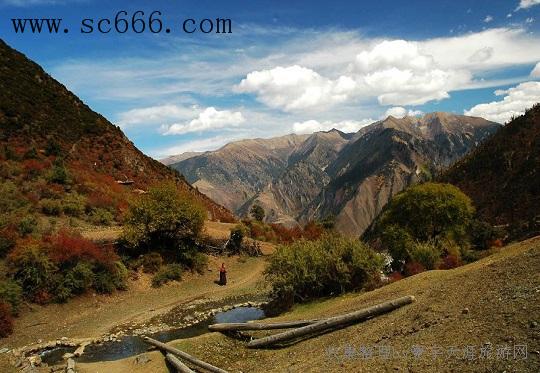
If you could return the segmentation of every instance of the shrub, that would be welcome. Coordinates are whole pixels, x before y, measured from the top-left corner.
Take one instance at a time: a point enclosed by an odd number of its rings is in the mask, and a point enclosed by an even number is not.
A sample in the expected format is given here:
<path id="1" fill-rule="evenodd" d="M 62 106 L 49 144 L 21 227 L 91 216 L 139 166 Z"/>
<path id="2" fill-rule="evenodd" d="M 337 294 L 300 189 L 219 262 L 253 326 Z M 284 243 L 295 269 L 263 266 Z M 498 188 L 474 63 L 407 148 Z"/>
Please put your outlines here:
<path id="1" fill-rule="evenodd" d="M 140 196 L 130 206 L 125 219 L 124 239 L 133 250 L 144 253 L 150 249 L 177 251 L 188 247 L 196 241 L 203 229 L 206 212 L 202 205 L 195 201 L 193 196 L 185 192 L 180 192 L 174 183 L 167 183 L 151 188 L 148 193 Z"/>
<path id="2" fill-rule="evenodd" d="M 74 265 L 80 261 L 86 261 L 99 264 L 107 265 L 119 260 L 119 259 L 111 246 L 105 246 L 101 247 L 77 234 L 62 229 L 58 234 L 46 238 L 48 255 L 53 262 L 59 265 Z"/>
<path id="3" fill-rule="evenodd" d="M 442 269 L 446 270 L 451 269 L 458 267 L 462 265 L 462 263 L 459 257 L 455 255 L 450 254 L 445 256 L 439 266 L 439 269 Z"/>
<path id="4" fill-rule="evenodd" d="M 96 225 L 102 225 L 106 226 L 111 225 L 112 222 L 114 218 L 113 214 L 107 210 L 102 208 L 94 208 L 91 213 L 89 218 L 90 222 Z"/>
<path id="5" fill-rule="evenodd" d="M 410 249 L 409 257 L 411 261 L 421 264 L 424 269 L 429 270 L 435 269 L 440 261 L 442 253 L 442 251 L 434 242 L 430 241 L 424 242 L 416 242 Z"/>
<path id="6" fill-rule="evenodd" d="M 72 268 L 67 271 L 63 279 L 62 284 L 63 287 L 69 290 L 70 295 L 73 294 L 81 294 L 87 290 L 91 287 L 94 281 L 95 276 L 93 271 L 94 267 L 92 264 L 85 262 L 79 262 Z"/>
<path id="7" fill-rule="evenodd" d="M 54 216 L 58 216 L 61 214 L 62 210 L 62 206 L 60 202 L 61 201 L 50 199 L 42 199 L 39 203 L 40 208 L 43 213 L 47 215 Z"/>
<path id="8" fill-rule="evenodd" d="M 230 237 L 228 242 L 227 249 L 234 253 L 239 253 L 242 247 L 242 243 L 247 233 L 247 228 L 242 224 L 238 224 L 230 230 Z"/>
<path id="9" fill-rule="evenodd" d="M 425 269 L 422 264 L 412 261 L 407 263 L 406 263 L 405 267 L 404 272 L 406 276 L 412 276 L 425 271 Z"/>
<path id="10" fill-rule="evenodd" d="M 163 267 L 156 273 L 152 279 L 152 287 L 159 287 L 164 284 L 170 281 L 177 281 L 181 280 L 182 272 L 182 266 L 178 264 L 170 264 Z"/>
<path id="11" fill-rule="evenodd" d="M 17 238 L 17 234 L 14 229 L 12 229 L 9 227 L 0 230 L 0 258 L 4 258 L 15 246 Z"/>
<path id="12" fill-rule="evenodd" d="M 47 180 L 51 183 L 62 184 L 68 184 L 70 181 L 70 177 L 68 172 L 64 165 L 62 161 L 56 161 L 52 168 L 49 172 L 47 176 Z"/>
<path id="13" fill-rule="evenodd" d="M 61 148 L 59 144 L 55 141 L 51 139 L 52 140 L 48 140 L 48 141 L 45 148 L 45 154 L 48 156 L 57 156 L 61 154 Z"/>
<path id="14" fill-rule="evenodd" d="M 265 216 L 265 212 L 263 208 L 259 205 L 257 204 L 255 204 L 251 207 L 250 214 L 256 221 L 262 222 L 263 221 Z"/>
<path id="15" fill-rule="evenodd" d="M 280 246 L 272 256 L 265 272 L 265 277 L 271 286 L 272 297 L 285 302 L 295 302 L 360 289 L 373 280 L 378 277 L 383 266 L 383 259 L 369 247 L 359 241 L 334 235 L 325 235 L 318 241 L 308 241 L 302 240 L 286 246 Z"/>
<path id="16" fill-rule="evenodd" d="M 92 287 L 99 293 L 104 293 L 109 294 L 116 290 L 123 290 L 127 289 L 127 285 L 128 271 L 124 264 L 118 261 L 111 265 L 105 266 L 99 265 L 95 273 L 94 281 Z"/>
<path id="17" fill-rule="evenodd" d="M 9 280 L 2 280 L 0 283 L 0 301 L 10 305 L 11 309 L 10 310 L 13 315 L 18 314 L 20 305 L 22 301 L 22 290 L 20 286 L 16 282 Z"/>
<path id="18" fill-rule="evenodd" d="M 146 273 L 154 273 L 158 271 L 161 267 L 163 262 L 163 260 L 160 254 L 156 252 L 150 252 L 152 253 L 145 254 L 142 259 L 143 271 Z"/>
<path id="19" fill-rule="evenodd" d="M 36 230 L 37 226 L 37 220 L 35 216 L 33 215 L 26 215 L 19 221 L 18 228 L 19 233 L 24 237 L 25 236 L 32 233 Z"/>
<path id="20" fill-rule="evenodd" d="M 10 181 L 0 183 L 0 211 L 4 214 L 12 212 L 26 206 L 28 203 L 22 194 L 14 183 Z"/>
<path id="21" fill-rule="evenodd" d="M 86 199 L 85 197 L 77 193 L 70 193 L 65 196 L 62 202 L 62 209 L 64 213 L 68 215 L 77 217 L 82 215 L 85 211 Z"/>
<path id="22" fill-rule="evenodd" d="M 34 298 L 39 292 L 48 291 L 49 283 L 50 279 L 57 269 L 56 265 L 51 261 L 41 247 L 33 243 L 29 243 L 17 248 L 7 257 L 8 270 L 10 275 L 22 288 L 25 295 Z"/>
<path id="23" fill-rule="evenodd" d="M 13 331 L 13 319 L 11 315 L 10 308 L 6 303 L 2 302 L 0 302 L 0 338 L 4 338 L 11 334 Z"/>

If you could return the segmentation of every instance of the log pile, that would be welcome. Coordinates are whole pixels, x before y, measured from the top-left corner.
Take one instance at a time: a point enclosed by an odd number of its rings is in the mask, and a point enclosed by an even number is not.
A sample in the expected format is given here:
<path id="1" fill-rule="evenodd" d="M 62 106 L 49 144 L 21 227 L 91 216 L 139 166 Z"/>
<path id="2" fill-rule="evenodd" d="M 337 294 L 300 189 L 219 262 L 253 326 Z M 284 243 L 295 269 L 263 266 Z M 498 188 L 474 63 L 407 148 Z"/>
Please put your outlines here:
<path id="1" fill-rule="evenodd" d="M 370 307 L 349 313 L 324 319 L 316 320 L 305 320 L 277 323 L 242 323 L 214 324 L 209 326 L 209 330 L 222 332 L 235 331 L 258 330 L 286 329 L 293 328 L 295 329 L 252 340 L 246 345 L 250 348 L 256 348 L 265 347 L 294 340 L 298 338 L 343 328 L 350 325 L 394 310 L 415 301 L 415 296 L 406 296 Z"/>

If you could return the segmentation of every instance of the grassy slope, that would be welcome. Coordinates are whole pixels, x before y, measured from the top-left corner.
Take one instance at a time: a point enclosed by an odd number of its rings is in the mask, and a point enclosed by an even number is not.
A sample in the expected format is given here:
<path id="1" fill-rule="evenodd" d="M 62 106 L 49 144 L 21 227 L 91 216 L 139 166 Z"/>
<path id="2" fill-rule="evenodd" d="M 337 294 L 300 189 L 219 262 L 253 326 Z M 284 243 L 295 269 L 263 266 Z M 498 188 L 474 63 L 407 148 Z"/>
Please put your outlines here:
<path id="1" fill-rule="evenodd" d="M 540 236 L 530 240 L 503 248 L 500 252 L 469 265 L 449 271 L 430 271 L 403 280 L 368 293 L 353 294 L 297 307 L 291 312 L 278 318 L 282 320 L 322 317 L 347 312 L 400 296 L 411 294 L 416 296 L 417 302 L 386 315 L 281 349 L 259 350 L 247 350 L 242 342 L 214 333 L 191 339 L 177 341 L 173 344 L 201 358 L 233 372 L 342 372 L 383 372 L 387 371 L 434 372 L 452 371 L 457 372 L 479 371 L 484 372 L 537 372 L 540 368 L 540 327 L 530 327 L 532 321 L 540 322 Z M 381 358 L 367 360 L 355 357 L 339 361 L 327 355 L 327 347 L 337 347 L 342 357 L 344 348 L 349 345 L 354 347 L 387 345 L 399 350 L 409 350 L 414 344 L 426 347 L 475 346 L 477 351 L 485 342 L 491 342 L 494 347 L 501 345 L 528 344 L 528 360 L 513 361 L 497 359 L 472 361 L 455 358 L 433 360 L 430 352 L 419 358 L 409 356 L 386 360 Z M 150 352 L 151 361 L 144 365 L 135 365 L 132 358 L 114 362 L 78 365 L 79 372 L 167 372 L 160 352 Z M 465 308 L 470 310 L 466 315 L 461 311 Z"/>

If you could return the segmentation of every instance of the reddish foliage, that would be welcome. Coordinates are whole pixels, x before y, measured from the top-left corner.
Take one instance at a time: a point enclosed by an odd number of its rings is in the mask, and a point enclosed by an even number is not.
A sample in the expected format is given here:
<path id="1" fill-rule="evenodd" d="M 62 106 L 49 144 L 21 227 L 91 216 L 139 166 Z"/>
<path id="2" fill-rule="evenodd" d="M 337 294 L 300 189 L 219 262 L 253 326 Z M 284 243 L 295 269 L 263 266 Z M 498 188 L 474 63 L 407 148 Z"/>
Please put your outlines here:
<path id="1" fill-rule="evenodd" d="M 0 301 L 0 338 L 4 338 L 11 334 L 13 330 L 13 319 L 11 313 L 11 308 L 4 302 Z"/>
<path id="2" fill-rule="evenodd" d="M 34 159 L 28 159 L 23 162 L 23 168 L 25 172 L 25 174 L 31 177 L 37 176 L 38 175 L 42 173 L 44 169 L 48 168 L 50 166 L 45 162 L 44 162 Z"/>
<path id="3" fill-rule="evenodd" d="M 439 266 L 439 269 L 450 269 L 458 267 L 462 265 L 461 261 L 457 256 L 449 254 L 444 257 L 442 262 Z"/>
<path id="4" fill-rule="evenodd" d="M 305 238 L 309 240 L 316 240 L 321 237 L 324 231 L 323 227 L 316 223 L 312 221 L 311 221 L 304 227 L 304 231 L 302 235 Z"/>
<path id="5" fill-rule="evenodd" d="M 497 239 L 493 240 L 488 243 L 488 247 L 491 248 L 499 248 L 503 246 L 504 244 L 502 240 L 500 239 Z"/>
<path id="6" fill-rule="evenodd" d="M 81 260 L 85 260 L 107 265 L 119 259 L 111 246 L 99 247 L 91 241 L 69 232 L 65 230 L 61 230 L 58 234 L 47 238 L 48 246 L 48 255 L 52 261 L 58 264 L 71 263 Z"/>
<path id="7" fill-rule="evenodd" d="M 400 272 L 396 271 L 393 271 L 388 277 L 390 283 L 392 283 L 400 280 L 404 277 L 403 276 Z"/>
<path id="8" fill-rule="evenodd" d="M 405 275 L 410 276 L 415 275 L 417 274 L 425 271 L 425 269 L 422 264 L 414 261 L 412 262 L 408 262 L 405 266 Z"/>
<path id="9" fill-rule="evenodd" d="M 93 193 L 90 193 L 87 199 L 87 205 L 91 207 L 107 209 L 114 205 L 114 203 L 113 198 L 108 195 L 101 193 L 95 192 L 91 192 Z"/>
<path id="10" fill-rule="evenodd" d="M 38 290 L 33 296 L 31 300 L 33 302 L 37 304 L 44 305 L 49 304 L 52 300 L 52 296 L 48 291 L 44 290 Z"/>

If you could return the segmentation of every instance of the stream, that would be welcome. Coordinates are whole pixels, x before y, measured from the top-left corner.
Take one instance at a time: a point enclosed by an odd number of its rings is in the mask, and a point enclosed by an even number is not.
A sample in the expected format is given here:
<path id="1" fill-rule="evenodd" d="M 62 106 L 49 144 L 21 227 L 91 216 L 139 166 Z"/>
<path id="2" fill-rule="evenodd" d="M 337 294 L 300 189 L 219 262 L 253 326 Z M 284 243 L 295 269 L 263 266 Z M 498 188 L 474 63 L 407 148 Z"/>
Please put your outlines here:
<path id="1" fill-rule="evenodd" d="M 247 322 L 264 318 L 265 314 L 261 308 L 253 307 L 238 307 L 231 310 L 218 313 L 199 323 L 186 327 L 164 331 L 147 335 L 150 337 L 165 343 L 173 340 L 190 338 L 202 335 L 208 332 L 208 325 L 216 323 Z M 149 345 L 143 341 L 142 336 L 135 336 L 129 335 L 121 338 L 120 341 L 112 341 L 99 344 L 93 344 L 87 346 L 83 355 L 74 359 L 78 362 L 89 363 L 103 361 L 112 361 L 122 359 L 148 351 Z M 52 366 L 63 362 L 63 355 L 67 353 L 73 353 L 76 347 L 59 347 L 57 348 L 45 351 L 40 354 L 42 362 Z"/>

